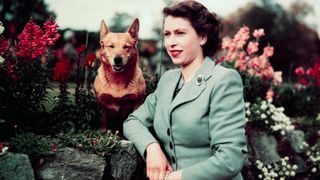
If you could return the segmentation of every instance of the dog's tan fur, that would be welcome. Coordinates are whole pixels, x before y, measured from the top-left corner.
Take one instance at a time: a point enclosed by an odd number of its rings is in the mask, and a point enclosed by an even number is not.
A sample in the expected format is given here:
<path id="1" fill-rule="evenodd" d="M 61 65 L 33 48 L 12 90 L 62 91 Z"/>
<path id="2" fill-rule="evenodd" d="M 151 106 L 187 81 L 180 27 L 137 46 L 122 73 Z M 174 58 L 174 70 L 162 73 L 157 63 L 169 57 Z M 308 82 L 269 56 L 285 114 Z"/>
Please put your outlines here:
<path id="1" fill-rule="evenodd" d="M 97 101 L 104 110 L 104 114 L 102 118 L 102 129 L 118 130 L 122 133 L 122 123 L 128 115 L 140 106 L 144 98 L 146 86 L 140 67 L 139 68 L 140 62 L 137 49 L 139 25 L 138 19 L 135 19 L 127 33 L 114 33 L 109 31 L 104 21 L 101 21 L 100 34 L 100 43 L 101 47 L 100 52 L 100 56 L 101 64 L 98 70 L 98 73 L 95 79 L 94 86 Z"/>

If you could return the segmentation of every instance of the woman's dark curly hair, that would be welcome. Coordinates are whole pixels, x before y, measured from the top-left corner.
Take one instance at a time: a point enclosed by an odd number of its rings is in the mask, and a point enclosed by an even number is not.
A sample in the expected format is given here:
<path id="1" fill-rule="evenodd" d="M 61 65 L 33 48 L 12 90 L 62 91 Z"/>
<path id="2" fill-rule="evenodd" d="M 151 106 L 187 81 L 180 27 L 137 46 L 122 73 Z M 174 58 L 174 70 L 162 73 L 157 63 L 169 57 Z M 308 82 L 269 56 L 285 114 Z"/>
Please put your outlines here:
<path id="1" fill-rule="evenodd" d="M 192 26 L 200 37 L 204 35 L 207 36 L 207 42 L 203 46 L 203 53 L 205 56 L 214 57 L 215 53 L 220 49 L 221 43 L 221 24 L 216 14 L 209 12 L 207 8 L 200 3 L 193 0 L 188 0 L 179 2 L 169 7 L 165 7 L 163 10 L 164 17 L 170 16 L 177 17 L 185 18 L 189 20 Z"/>

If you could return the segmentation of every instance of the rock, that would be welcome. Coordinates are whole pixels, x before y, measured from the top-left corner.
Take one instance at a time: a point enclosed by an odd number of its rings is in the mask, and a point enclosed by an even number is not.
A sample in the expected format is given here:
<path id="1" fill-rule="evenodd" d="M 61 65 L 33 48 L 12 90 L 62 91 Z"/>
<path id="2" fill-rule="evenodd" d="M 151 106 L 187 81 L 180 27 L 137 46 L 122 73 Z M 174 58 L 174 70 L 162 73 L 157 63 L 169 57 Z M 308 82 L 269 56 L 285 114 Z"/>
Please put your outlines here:
<path id="1" fill-rule="evenodd" d="M 59 150 L 58 149 L 58 153 L 42 166 L 37 172 L 37 179 L 52 180 L 58 179 L 73 180 L 90 180 L 103 179 L 104 171 L 106 164 L 105 158 L 99 156 L 95 154 L 89 154 L 78 150 L 73 148 L 63 148 Z"/>
<path id="2" fill-rule="evenodd" d="M 254 131 L 251 131 L 248 137 L 249 141 L 249 145 L 251 146 L 251 151 L 253 152 L 250 152 L 254 158 L 254 160 L 259 160 L 265 164 L 269 164 L 274 163 L 280 160 L 280 157 L 277 151 L 277 142 L 273 135 L 268 135 L 268 134 L 262 131 L 256 130 L 252 130 Z"/>
<path id="3" fill-rule="evenodd" d="M 299 130 L 291 130 L 293 131 L 288 131 L 286 135 L 286 136 L 290 143 L 292 148 L 294 149 L 295 153 L 302 153 L 306 146 L 305 145 L 305 137 L 304 132 L 303 132 Z"/>
<path id="4" fill-rule="evenodd" d="M 133 142 L 122 140 L 121 143 L 120 148 L 118 149 L 111 155 L 110 160 L 109 174 L 116 180 L 142 180 L 147 179 L 145 175 L 145 163 L 143 159 L 142 159 L 132 143 Z"/>
<path id="5" fill-rule="evenodd" d="M 15 153 L 6 153 L 8 154 L 1 155 L 0 158 L 0 179 L 3 180 L 33 180 L 34 178 L 34 174 L 28 155 Z"/>

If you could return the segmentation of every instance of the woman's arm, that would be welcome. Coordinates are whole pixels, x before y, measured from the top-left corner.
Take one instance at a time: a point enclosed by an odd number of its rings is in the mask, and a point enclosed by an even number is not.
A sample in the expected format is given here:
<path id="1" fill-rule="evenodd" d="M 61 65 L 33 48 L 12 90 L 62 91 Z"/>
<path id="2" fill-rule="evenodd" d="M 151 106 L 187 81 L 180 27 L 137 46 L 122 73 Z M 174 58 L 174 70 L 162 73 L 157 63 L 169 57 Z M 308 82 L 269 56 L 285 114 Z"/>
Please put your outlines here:
<path id="1" fill-rule="evenodd" d="M 129 141 L 133 142 L 133 143 L 142 157 L 145 158 L 144 156 L 146 148 L 149 144 L 153 143 L 158 142 L 150 132 L 148 128 L 152 126 L 153 122 L 156 104 L 157 98 L 157 89 L 156 91 L 148 96 L 144 102 L 138 109 L 128 116 L 123 125 L 123 129 L 125 137 L 127 137 Z"/>
<path id="2" fill-rule="evenodd" d="M 163 179 L 167 171 L 172 171 L 168 161 L 159 144 L 155 138 L 149 130 L 149 129 L 153 124 L 156 105 L 157 101 L 158 93 L 158 88 L 157 88 L 154 93 L 150 94 L 145 101 L 136 111 L 129 115 L 123 126 L 124 134 L 130 141 L 132 141 L 135 146 L 142 157 L 146 160 L 146 164 L 147 176 L 152 180 Z M 162 78 L 159 82 L 158 86 L 161 87 L 160 83 L 165 75 L 164 74 Z"/>
<path id="3" fill-rule="evenodd" d="M 245 130 L 244 128 L 245 124 L 245 117 L 243 95 L 243 87 L 241 78 L 237 72 L 233 70 L 226 70 L 218 77 L 216 76 L 214 87 L 211 95 L 211 99 L 209 117 L 209 122 L 210 136 L 211 140 L 210 145 L 213 155 L 207 160 L 187 168 L 182 169 L 182 179 L 185 180 L 189 179 L 191 180 L 196 179 L 200 180 L 211 179 L 229 179 L 237 175 L 241 170 L 245 161 L 245 153 L 247 152 Z"/>

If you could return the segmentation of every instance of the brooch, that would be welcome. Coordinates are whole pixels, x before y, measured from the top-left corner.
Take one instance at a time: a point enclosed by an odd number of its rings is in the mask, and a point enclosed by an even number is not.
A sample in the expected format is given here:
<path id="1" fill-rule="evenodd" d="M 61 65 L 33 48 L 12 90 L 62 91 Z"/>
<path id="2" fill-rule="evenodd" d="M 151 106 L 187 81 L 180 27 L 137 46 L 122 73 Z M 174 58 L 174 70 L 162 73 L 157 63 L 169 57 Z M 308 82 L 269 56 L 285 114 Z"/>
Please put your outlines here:
<path id="1" fill-rule="evenodd" d="M 198 75 L 198 77 L 196 79 L 196 85 L 199 86 L 203 83 L 204 79 L 204 75 L 200 75 L 202 74 Z"/>

